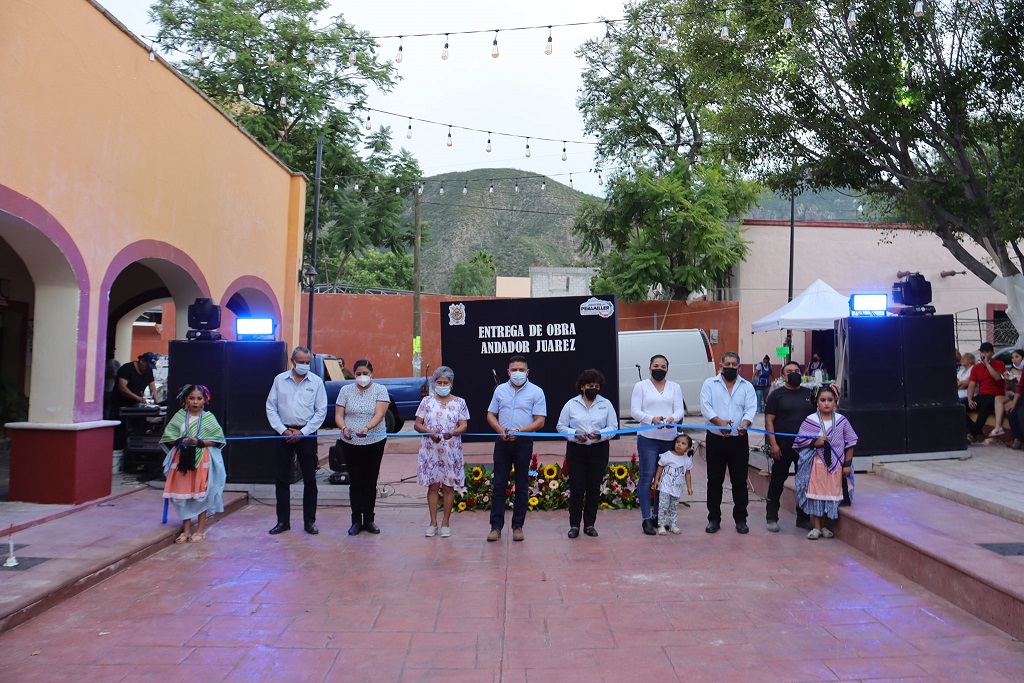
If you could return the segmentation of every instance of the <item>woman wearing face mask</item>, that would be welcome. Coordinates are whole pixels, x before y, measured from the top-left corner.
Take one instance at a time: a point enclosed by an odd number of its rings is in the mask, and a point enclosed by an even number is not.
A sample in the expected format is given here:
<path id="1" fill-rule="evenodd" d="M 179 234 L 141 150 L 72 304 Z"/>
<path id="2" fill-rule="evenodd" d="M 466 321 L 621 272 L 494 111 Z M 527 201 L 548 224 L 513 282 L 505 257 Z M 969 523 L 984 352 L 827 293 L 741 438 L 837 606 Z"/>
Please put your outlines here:
<path id="1" fill-rule="evenodd" d="M 812 359 L 807 368 L 807 374 L 813 377 L 816 370 L 821 370 L 824 374 L 825 370 L 825 365 L 820 356 L 817 352 L 813 352 Z"/>
<path id="2" fill-rule="evenodd" d="M 669 363 L 664 355 L 656 355 L 651 358 L 649 369 L 651 378 L 637 383 L 634 387 L 631 399 L 631 417 L 643 426 L 679 424 L 686 412 L 681 388 L 677 383 L 666 380 Z M 672 426 L 643 430 L 637 434 L 637 448 L 640 470 L 637 492 L 641 510 L 643 532 L 648 535 L 656 535 L 657 519 L 652 516 L 652 505 L 651 486 L 660 454 L 671 449 L 678 430 Z M 656 511 L 658 503 L 657 491 L 652 502 Z"/>
<path id="3" fill-rule="evenodd" d="M 350 494 L 352 522 L 347 534 L 356 535 L 363 531 L 379 534 L 381 529 L 375 524 L 374 509 L 377 493 L 376 486 L 386 441 L 385 416 L 390 404 L 389 394 L 384 386 L 373 382 L 371 362 L 362 358 L 353 365 L 355 383 L 342 387 L 337 397 L 335 421 L 342 433 L 344 453 L 350 474 Z"/>
<path id="4" fill-rule="evenodd" d="M 425 535 L 430 538 L 438 533 L 437 508 L 443 487 L 443 516 L 439 534 L 444 538 L 450 537 L 450 517 L 454 502 L 455 489 L 465 487 L 465 474 L 461 436 L 468 428 L 469 412 L 465 400 L 451 393 L 454 374 L 450 367 L 440 366 L 433 373 L 434 393 L 423 398 L 417 410 L 414 428 L 416 432 L 423 434 L 419 451 L 417 481 L 419 485 L 428 487 L 427 499 L 430 522 Z"/>
<path id="5" fill-rule="evenodd" d="M 569 539 L 578 537 L 582 520 L 584 534 L 593 537 L 599 536 L 595 527 L 596 516 L 600 501 L 600 489 L 608 466 L 609 454 L 609 441 L 618 427 L 616 412 L 610 401 L 599 393 L 605 381 L 603 374 L 595 369 L 586 369 L 578 378 L 576 384 L 579 394 L 568 401 L 562 409 L 557 424 L 557 432 L 567 435 L 566 458 L 570 488 L 569 505 Z"/>

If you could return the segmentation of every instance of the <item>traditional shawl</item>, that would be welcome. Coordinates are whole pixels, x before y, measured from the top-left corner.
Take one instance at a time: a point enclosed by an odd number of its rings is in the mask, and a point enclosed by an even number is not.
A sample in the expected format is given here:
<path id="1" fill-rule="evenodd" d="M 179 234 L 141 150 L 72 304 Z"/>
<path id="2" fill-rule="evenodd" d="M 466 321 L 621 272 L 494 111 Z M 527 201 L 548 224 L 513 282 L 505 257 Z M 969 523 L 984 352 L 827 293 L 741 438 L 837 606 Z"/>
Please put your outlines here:
<path id="1" fill-rule="evenodd" d="M 819 414 L 816 412 L 805 418 L 793 443 L 793 449 L 799 450 L 812 447 L 813 442 L 823 434 L 831 447 L 832 455 L 832 461 L 827 471 L 832 472 L 842 468 L 846 450 L 858 443 L 858 437 L 847 419 L 838 413 L 833 412 L 833 423 L 831 428 L 826 431 L 824 427 Z M 824 446 L 814 449 L 815 453 L 821 457 L 827 463 L 824 457 Z"/>
<path id="2" fill-rule="evenodd" d="M 226 441 L 222 429 L 214 415 L 204 410 L 196 421 L 190 426 L 187 417 L 187 410 L 182 409 L 177 411 L 170 421 L 166 426 L 160 441 L 161 447 L 168 453 L 176 449 L 180 439 L 187 436 L 206 441 L 217 442 L 218 447 L 223 447 Z M 197 448 L 195 457 L 197 467 L 201 460 L 204 448 Z"/>

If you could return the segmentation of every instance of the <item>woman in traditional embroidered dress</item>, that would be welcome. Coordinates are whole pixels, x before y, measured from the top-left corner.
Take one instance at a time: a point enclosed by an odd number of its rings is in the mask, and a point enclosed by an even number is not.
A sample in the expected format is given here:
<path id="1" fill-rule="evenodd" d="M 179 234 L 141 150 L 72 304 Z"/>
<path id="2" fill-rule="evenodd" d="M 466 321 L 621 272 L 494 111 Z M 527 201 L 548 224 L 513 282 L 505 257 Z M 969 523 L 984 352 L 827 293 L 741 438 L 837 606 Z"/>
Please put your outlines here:
<path id="1" fill-rule="evenodd" d="M 430 522 L 425 535 L 430 538 L 438 533 L 437 511 L 439 499 L 443 497 L 443 515 L 439 533 L 443 537 L 450 537 L 450 517 L 454 502 L 455 489 L 465 487 L 465 474 L 461 436 L 468 428 L 469 413 L 465 400 L 451 393 L 454 374 L 450 367 L 440 366 L 433 373 L 434 394 L 422 399 L 416 413 L 414 430 L 424 435 L 421 441 L 417 474 L 417 484 L 428 487 L 427 497 Z"/>
<path id="2" fill-rule="evenodd" d="M 831 538 L 835 535 L 824 523 L 824 518 L 837 519 L 839 506 L 843 499 L 842 481 L 852 473 L 853 448 L 859 439 L 847 419 L 836 412 L 837 394 L 833 386 L 821 386 L 813 396 L 816 412 L 804 419 L 793 445 L 799 453 L 799 460 L 796 481 L 797 503 L 812 519 L 814 527 L 807 535 L 807 539 Z"/>
<path id="3" fill-rule="evenodd" d="M 202 385 L 186 384 L 177 396 L 182 405 L 169 422 L 161 438 L 161 446 L 167 454 L 163 464 L 166 480 L 163 496 L 172 502 L 182 522 L 182 531 L 174 543 L 199 542 L 205 539 L 205 527 L 208 514 L 223 512 L 222 494 L 226 481 L 226 471 L 221 451 L 226 442 L 223 431 L 215 417 L 204 409 L 210 398 L 209 391 Z M 191 520 L 198 517 L 196 532 L 191 533 Z"/>

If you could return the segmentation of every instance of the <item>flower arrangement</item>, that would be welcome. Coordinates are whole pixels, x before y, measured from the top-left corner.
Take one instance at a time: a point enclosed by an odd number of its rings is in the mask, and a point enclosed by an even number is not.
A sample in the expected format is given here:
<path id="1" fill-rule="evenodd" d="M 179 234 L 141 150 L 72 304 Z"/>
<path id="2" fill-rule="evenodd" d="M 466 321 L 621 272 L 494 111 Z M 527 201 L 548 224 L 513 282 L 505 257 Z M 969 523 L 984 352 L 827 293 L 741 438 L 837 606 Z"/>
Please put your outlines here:
<path id="1" fill-rule="evenodd" d="M 528 480 L 529 488 L 528 510 L 546 510 L 567 509 L 569 497 L 567 462 L 543 464 L 539 462 L 538 454 L 534 454 L 531 461 Z M 633 509 L 639 506 L 636 490 L 639 474 L 638 458 L 634 453 L 629 463 L 610 463 L 601 488 L 601 509 Z M 456 491 L 456 510 L 490 510 L 492 503 L 490 498 L 494 472 L 482 467 L 466 465 L 466 487 L 464 491 Z M 507 490 L 506 507 L 511 510 L 514 499 L 514 471 Z"/>

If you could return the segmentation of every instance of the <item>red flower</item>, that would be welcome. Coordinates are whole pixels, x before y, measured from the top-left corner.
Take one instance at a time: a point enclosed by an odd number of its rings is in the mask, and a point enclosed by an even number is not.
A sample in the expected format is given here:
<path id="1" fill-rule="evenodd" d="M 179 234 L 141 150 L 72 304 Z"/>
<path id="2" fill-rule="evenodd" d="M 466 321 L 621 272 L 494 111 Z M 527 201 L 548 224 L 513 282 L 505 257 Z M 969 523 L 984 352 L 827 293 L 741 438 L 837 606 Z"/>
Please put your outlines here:
<path id="1" fill-rule="evenodd" d="M 631 458 L 631 464 L 636 465 L 638 461 L 638 458 L 636 453 L 634 453 Z"/>
<path id="2" fill-rule="evenodd" d="M 512 493 L 512 489 L 510 488 L 506 488 L 505 492 L 506 496 L 511 494 Z"/>
<path id="3" fill-rule="evenodd" d="M 538 454 L 534 453 L 531 460 L 531 464 L 530 469 L 535 471 L 539 469 L 538 465 L 539 461 Z"/>
<path id="4" fill-rule="evenodd" d="M 469 497 L 466 502 L 468 506 L 474 506 L 476 502 L 474 497 Z"/>

